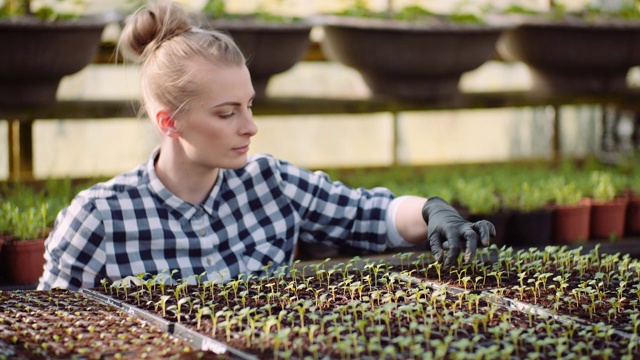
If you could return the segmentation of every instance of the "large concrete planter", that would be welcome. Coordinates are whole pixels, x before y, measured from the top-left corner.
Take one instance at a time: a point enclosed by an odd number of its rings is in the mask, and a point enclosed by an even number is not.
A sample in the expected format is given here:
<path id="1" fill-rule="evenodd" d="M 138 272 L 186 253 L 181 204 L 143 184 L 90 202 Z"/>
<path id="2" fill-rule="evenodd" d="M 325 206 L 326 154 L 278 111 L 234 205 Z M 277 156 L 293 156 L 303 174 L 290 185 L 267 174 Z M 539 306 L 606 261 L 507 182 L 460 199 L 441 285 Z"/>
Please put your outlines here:
<path id="1" fill-rule="evenodd" d="M 247 59 L 247 65 L 251 75 L 257 98 L 262 98 L 266 96 L 266 88 L 270 79 L 274 75 L 288 70 L 303 58 L 310 44 L 310 32 L 313 24 L 309 21 L 277 22 L 263 22 L 247 18 L 245 19 L 223 20 L 204 20 L 202 27 L 221 30 L 231 35 Z"/>
<path id="2" fill-rule="evenodd" d="M 0 106 L 46 105 L 55 102 L 57 89 L 61 79 L 82 69 L 91 62 L 100 44 L 102 34 L 106 23 L 99 18 L 82 18 L 76 21 L 65 21 L 45 22 L 33 19 L 0 20 L 0 43 L 2 47 L 2 56 L 0 56 Z"/>
<path id="3" fill-rule="evenodd" d="M 626 77 L 630 68 L 640 64 L 640 23 L 591 23 L 572 21 L 565 22 L 536 22 L 526 23 L 505 32 L 498 41 L 498 53 L 507 61 L 520 61 L 527 64 L 532 74 L 534 90 L 554 93 L 571 92 L 596 93 L 625 91 L 627 87 Z"/>
<path id="4" fill-rule="evenodd" d="M 458 83 L 462 74 L 478 67 L 496 55 L 495 44 L 504 27 L 477 25 L 436 24 L 415 23 L 387 20 L 341 17 L 326 18 L 323 24 L 325 36 L 322 47 L 326 57 L 358 70 L 374 95 L 391 97 L 421 99 L 455 95 L 459 92 Z"/>

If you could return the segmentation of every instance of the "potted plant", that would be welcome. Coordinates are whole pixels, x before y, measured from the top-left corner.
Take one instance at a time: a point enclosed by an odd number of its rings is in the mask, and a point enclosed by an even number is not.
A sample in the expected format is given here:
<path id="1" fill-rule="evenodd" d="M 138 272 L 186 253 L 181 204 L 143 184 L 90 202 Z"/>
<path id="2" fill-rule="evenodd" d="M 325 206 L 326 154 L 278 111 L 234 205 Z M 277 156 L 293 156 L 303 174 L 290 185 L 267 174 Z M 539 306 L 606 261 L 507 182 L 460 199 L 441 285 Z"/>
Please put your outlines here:
<path id="1" fill-rule="evenodd" d="M 43 271 L 45 247 L 44 243 L 55 221 L 55 217 L 62 208 L 68 205 L 77 190 L 72 185 L 70 180 L 50 180 L 42 185 L 28 184 L 18 182 L 9 184 L 0 196 L 1 203 L 0 208 L 0 236 L 4 241 L 0 264 L 0 270 L 9 283 L 19 285 L 36 283 Z"/>
<path id="2" fill-rule="evenodd" d="M 452 15 L 436 14 L 417 6 L 408 6 L 396 11 L 390 1 L 387 11 L 370 11 L 363 0 L 356 0 L 352 8 L 333 16 L 326 16 L 323 20 L 324 38 L 321 44 L 325 56 L 355 69 L 360 73 L 374 95 L 412 99 L 446 97 L 458 94 L 458 83 L 462 74 L 478 67 L 495 56 L 495 43 L 506 26 L 488 24 L 483 18 L 461 7 Z"/>
<path id="3" fill-rule="evenodd" d="M 274 75 L 288 70 L 303 58 L 310 44 L 310 33 L 313 23 L 307 19 L 296 17 L 279 15 L 267 10 L 264 6 L 258 8 L 255 13 L 247 14 L 238 14 L 227 11 L 225 0 L 208 0 L 202 10 L 203 17 L 198 19 L 204 28 L 212 28 L 224 31 L 231 35 L 248 60 L 247 65 L 252 77 L 252 81 L 256 92 L 256 98 L 262 98 L 266 96 L 266 89 L 270 78 Z"/>
<path id="4" fill-rule="evenodd" d="M 630 177 L 629 182 L 627 186 L 628 202 L 625 224 L 625 235 L 632 236 L 640 235 L 640 171 L 636 170 Z"/>
<path id="5" fill-rule="evenodd" d="M 579 241 L 584 241 L 589 239 L 591 204 L 591 200 L 585 197 L 582 187 L 575 180 L 571 181 L 564 176 L 560 176 L 555 178 L 551 179 L 551 199 L 555 207 L 553 221 L 553 236 L 554 242 L 559 244 L 572 243 Z"/>
<path id="6" fill-rule="evenodd" d="M 600 170 L 592 172 L 588 180 L 588 193 L 592 200 L 590 235 L 590 239 L 602 239 L 621 238 L 624 233 L 625 218 L 628 199 L 619 196 L 619 186 L 614 179 L 612 173 Z"/>
<path id="7" fill-rule="evenodd" d="M 549 206 L 550 200 L 550 196 L 545 181 L 540 180 L 520 182 L 520 178 L 514 178 L 515 185 L 507 193 L 503 195 L 505 200 L 505 206 L 513 211 L 507 226 L 506 244 L 511 246 L 524 247 L 534 246 L 538 247 L 543 246 L 550 245 L 552 241 L 553 208 Z"/>
<path id="8" fill-rule="evenodd" d="M 46 203 L 42 203 L 39 207 L 22 208 L 11 203 L 5 203 L 1 209 L 3 219 L 8 222 L 12 229 L 5 237 L 6 242 L 2 253 L 3 259 L 3 265 L 8 281 L 13 284 L 35 284 L 43 271 L 45 250 L 44 243 L 49 231 L 48 210 Z"/>
<path id="9" fill-rule="evenodd" d="M 90 63 L 100 44 L 102 33 L 107 21 L 99 17 L 80 16 L 76 13 L 70 14 L 55 10 L 53 7 L 43 6 L 35 9 L 29 0 L 7 0 L 0 7 L 0 42 L 3 46 L 3 54 L 0 58 L 0 105 L 11 106 L 44 105 L 55 102 L 57 89 L 61 79 L 80 70 Z M 65 0 L 56 0 L 60 3 Z"/>
<path id="10" fill-rule="evenodd" d="M 505 31 L 498 42 L 498 52 L 503 59 L 510 61 L 521 61 L 528 65 L 532 75 L 534 89 L 549 92 L 618 92 L 627 90 L 626 78 L 628 70 L 634 66 L 640 64 L 640 21 L 640 14 L 633 0 L 616 1 L 620 6 L 615 8 L 603 1 L 587 6 L 580 12 L 568 12 L 558 1 L 551 1 L 549 11 L 541 12 L 520 7 L 509 7 L 506 12 L 526 14 L 520 25 Z"/>

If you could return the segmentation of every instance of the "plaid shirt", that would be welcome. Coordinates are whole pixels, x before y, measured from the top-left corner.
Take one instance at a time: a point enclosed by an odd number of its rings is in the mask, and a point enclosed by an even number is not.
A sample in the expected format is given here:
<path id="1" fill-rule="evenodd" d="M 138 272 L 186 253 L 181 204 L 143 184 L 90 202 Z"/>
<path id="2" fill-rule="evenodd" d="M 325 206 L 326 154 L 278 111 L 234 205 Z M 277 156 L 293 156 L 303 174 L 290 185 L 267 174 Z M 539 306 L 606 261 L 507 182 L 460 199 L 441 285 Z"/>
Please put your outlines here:
<path id="1" fill-rule="evenodd" d="M 201 204 L 193 205 L 173 195 L 159 180 L 154 170 L 154 162 L 160 150 L 156 150 L 146 164 L 79 193 L 69 206 L 58 214 L 54 229 L 46 242 L 46 264 L 38 288 L 45 289 L 56 287 L 73 289 L 98 287 L 102 279 L 116 280 L 145 273 L 154 274 L 179 270 L 172 278 L 186 278 L 206 272 L 207 279 L 226 280 L 241 274 L 260 274 L 268 264 L 270 269 L 292 264 L 295 244 L 298 239 L 305 242 L 329 242 L 334 246 L 346 245 L 377 252 L 385 249 L 387 244 L 400 244 L 394 222 L 386 212 L 395 195 L 385 188 L 353 189 L 339 182 L 332 182 L 325 173 L 308 171 L 266 155 L 253 155 L 242 169 L 222 170 L 210 194 Z"/>

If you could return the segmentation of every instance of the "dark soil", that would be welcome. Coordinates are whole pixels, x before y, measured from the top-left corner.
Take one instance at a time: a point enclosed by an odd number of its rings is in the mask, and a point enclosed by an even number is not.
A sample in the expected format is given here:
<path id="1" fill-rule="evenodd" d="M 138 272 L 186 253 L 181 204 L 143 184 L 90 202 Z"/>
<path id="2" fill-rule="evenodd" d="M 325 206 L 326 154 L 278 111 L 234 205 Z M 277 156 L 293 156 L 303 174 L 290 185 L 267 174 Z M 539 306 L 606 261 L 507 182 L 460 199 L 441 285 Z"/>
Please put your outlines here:
<path id="1" fill-rule="evenodd" d="M 596 250 L 585 254 L 578 250 L 564 251 L 559 248 L 552 247 L 548 252 L 535 252 L 521 251 L 515 255 L 505 254 L 495 262 L 482 262 L 460 268 L 450 272 L 442 271 L 439 277 L 435 266 L 424 265 L 418 262 L 408 265 L 398 266 L 399 269 L 413 270 L 412 275 L 422 280 L 427 280 L 437 284 L 444 283 L 463 289 L 469 290 L 494 292 L 516 300 L 542 307 L 552 314 L 572 316 L 589 323 L 601 322 L 621 331 L 634 332 L 634 317 L 640 307 L 640 269 L 637 261 L 618 254 L 598 254 Z"/>
<path id="2" fill-rule="evenodd" d="M 86 298 L 78 293 L 60 290 L 50 291 L 0 291 L 0 359 L 139 359 L 143 358 L 156 359 L 176 359 L 217 358 L 214 354 L 192 351 L 191 344 L 150 325 L 141 320 Z"/>
<path id="3" fill-rule="evenodd" d="M 493 358 L 526 359 L 533 352 L 541 359 L 562 358 L 576 355 L 593 359 L 619 358 L 625 354 L 640 359 L 640 349 L 636 341 L 604 324 L 591 325 L 565 318 L 545 316 L 501 305 L 490 292 L 472 291 L 453 293 L 447 287 L 433 288 L 428 285 L 408 282 L 382 264 L 376 273 L 374 267 L 348 272 L 343 266 L 321 269 L 313 276 L 277 277 L 251 281 L 232 281 L 226 284 L 203 283 L 199 286 L 186 284 L 149 287 L 142 285 L 125 290 L 115 287 L 96 290 L 127 302 L 261 358 L 406 359 L 429 357 L 440 358 Z"/>

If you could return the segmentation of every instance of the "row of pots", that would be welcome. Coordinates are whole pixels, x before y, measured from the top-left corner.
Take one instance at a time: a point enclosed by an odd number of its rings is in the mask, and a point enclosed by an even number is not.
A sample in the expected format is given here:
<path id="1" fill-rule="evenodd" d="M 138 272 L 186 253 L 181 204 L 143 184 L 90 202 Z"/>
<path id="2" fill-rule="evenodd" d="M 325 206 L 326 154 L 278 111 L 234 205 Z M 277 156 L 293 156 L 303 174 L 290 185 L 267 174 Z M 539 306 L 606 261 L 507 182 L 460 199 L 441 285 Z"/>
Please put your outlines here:
<path id="1" fill-rule="evenodd" d="M 552 205 L 534 211 L 524 212 L 515 211 L 484 215 L 472 215 L 470 220 L 485 219 L 492 221 L 496 227 L 498 235 L 494 241 L 497 244 L 518 247 L 539 247 L 554 244 L 570 244 L 583 242 L 589 240 L 598 240 L 619 239 L 625 237 L 636 237 L 640 235 L 640 199 L 634 197 L 630 198 L 618 198 L 611 201 L 601 202 L 584 199 L 578 204 L 570 205 Z"/>
<path id="2" fill-rule="evenodd" d="M 609 202 L 596 202 L 586 199 L 575 205 L 558 205 L 546 207 L 532 212 L 503 212 L 485 215 L 470 215 L 469 220 L 487 219 L 496 226 L 497 235 L 493 242 L 497 244 L 518 247 L 540 247 L 552 244 L 569 244 L 581 241 L 640 236 L 640 198 L 619 198 Z M 0 237 L 0 257 L 4 273 L 0 273 L 0 278 L 12 284 L 32 284 L 37 282 L 44 264 L 44 239 L 34 240 L 19 240 Z M 314 248 L 318 259 L 338 255 L 338 253 L 327 253 L 328 249 Z M 311 257 L 309 251 L 305 251 L 307 257 Z"/>
<path id="3" fill-rule="evenodd" d="M 535 89 L 545 91 L 606 92 L 626 90 L 626 75 L 630 67 L 640 64 L 640 24 L 624 23 L 527 22 L 518 24 L 503 22 L 487 25 L 421 24 L 387 20 L 347 17 L 324 17 L 317 21 L 308 20 L 289 23 L 263 23 L 252 21 L 212 21 L 204 23 L 204 27 L 221 29 L 230 33 L 247 56 L 258 98 L 266 96 L 266 86 L 271 76 L 289 69 L 304 57 L 310 43 L 309 35 L 313 26 L 320 25 L 324 29 L 323 52 L 329 60 L 338 61 L 359 71 L 374 96 L 385 96 L 421 99 L 450 96 L 458 94 L 458 82 L 463 73 L 474 69 L 497 56 L 509 61 L 521 61 L 529 65 L 533 75 Z M 57 86 L 62 77 L 77 72 L 91 61 L 100 43 L 105 21 L 83 21 L 46 23 L 0 22 L 0 43 L 5 44 L 4 52 L 14 55 L 0 58 L 0 105 L 36 105 L 54 102 Z"/>
<path id="4" fill-rule="evenodd" d="M 505 210 L 489 214 L 472 214 L 465 208 L 457 204 L 455 206 L 464 218 L 470 221 L 489 220 L 496 228 L 496 235 L 491 242 L 499 246 L 505 245 L 520 248 L 536 247 L 541 248 L 548 245 L 575 244 L 590 240 L 597 241 L 607 240 L 613 238 L 636 238 L 640 236 L 640 198 L 633 196 L 625 198 L 620 198 L 607 202 L 600 202 L 584 199 L 577 205 L 550 205 L 533 211 Z M 348 246 L 338 249 L 333 248 L 321 243 L 299 243 L 296 247 L 296 256 L 303 260 L 322 259 L 335 257 L 371 255 L 372 253 L 353 248 Z M 429 250 L 427 243 L 413 247 L 414 251 L 422 251 Z"/>

